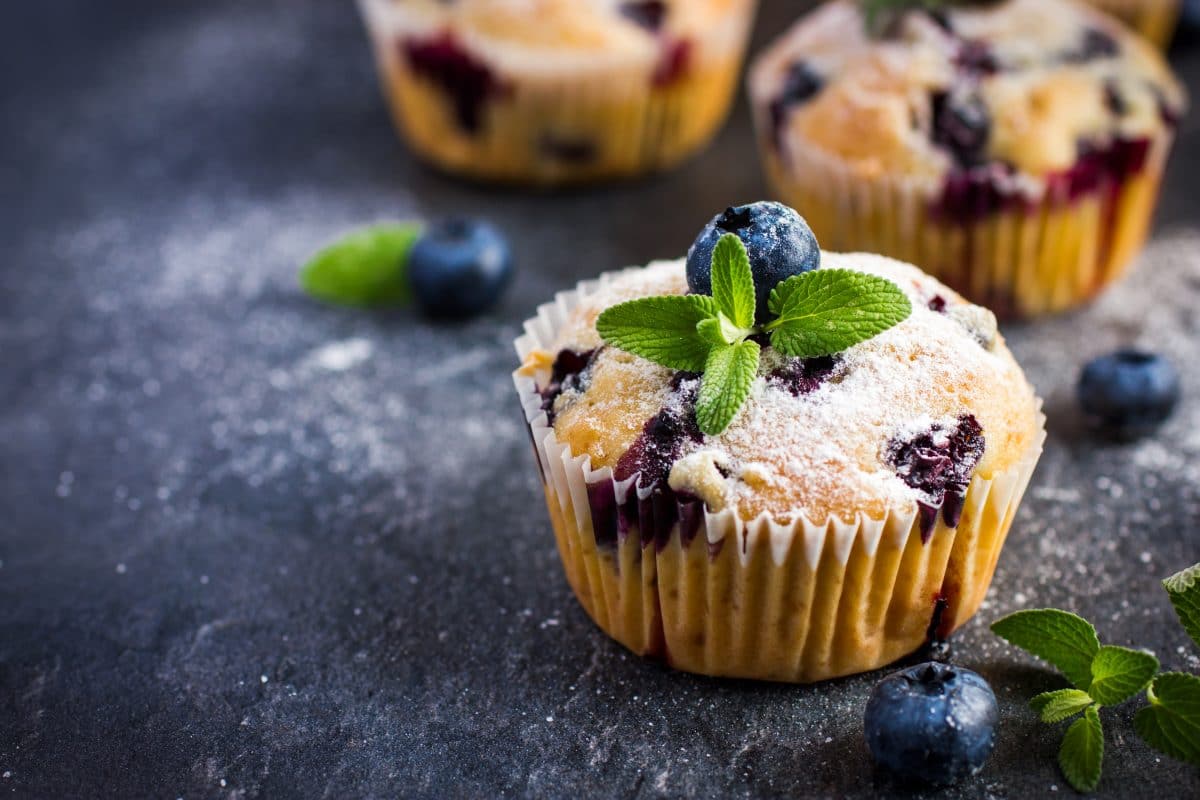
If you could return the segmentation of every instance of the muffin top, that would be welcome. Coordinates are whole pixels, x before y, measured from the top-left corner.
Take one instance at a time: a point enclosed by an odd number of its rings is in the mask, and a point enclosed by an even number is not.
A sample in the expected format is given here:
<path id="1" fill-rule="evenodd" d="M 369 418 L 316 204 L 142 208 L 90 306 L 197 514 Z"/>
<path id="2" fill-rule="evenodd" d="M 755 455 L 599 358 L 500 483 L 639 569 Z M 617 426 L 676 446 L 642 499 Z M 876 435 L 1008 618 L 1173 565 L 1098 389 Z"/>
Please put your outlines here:
<path id="1" fill-rule="evenodd" d="M 914 9 L 882 16 L 871 31 L 857 1 L 835 0 L 807 15 L 760 57 L 751 75 L 751 90 L 760 128 L 785 160 L 790 148 L 806 145 L 843 159 L 862 175 L 899 174 L 936 177 L 953 170 L 998 164 L 1027 176 L 1040 177 L 1070 168 L 1086 153 L 1116 140 L 1147 140 L 1174 124 L 1186 106 L 1185 94 L 1157 50 L 1106 15 L 1071 0 L 1011 0 L 963 4 L 931 11 Z"/>
<path id="2" fill-rule="evenodd" d="M 661 38 L 673 38 L 721 24 L 729 14 L 745 9 L 753 0 L 450 0 L 375 0 L 389 7 L 390 13 L 403 17 L 409 28 L 432 32 L 448 29 L 479 46 L 493 49 L 501 56 L 515 57 L 533 52 L 543 57 L 560 58 L 588 54 L 621 52 L 656 56 Z"/>
<path id="3" fill-rule="evenodd" d="M 616 480 L 635 479 L 641 489 L 663 488 L 702 499 L 714 513 L 731 507 L 747 522 L 765 513 L 784 523 L 801 515 L 818 524 L 832 515 L 851 520 L 860 512 L 877 518 L 893 509 L 942 509 L 949 519 L 974 473 L 990 477 L 1013 468 L 1026 457 L 1040 432 L 1038 405 L 1033 392 L 996 329 L 995 318 L 914 267 L 876 255 L 822 253 L 821 269 L 840 268 L 877 275 L 895 282 L 914 305 L 911 315 L 898 325 L 835 356 L 806 359 L 786 357 L 766 345 L 748 400 L 722 434 L 707 437 L 698 430 L 694 412 L 699 376 L 667 369 L 603 343 L 595 324 L 602 310 L 631 298 L 688 292 L 684 261 L 666 261 L 608 276 L 568 315 L 550 349 L 531 351 L 521 370 L 534 378 L 556 436 L 577 455 L 588 454 L 593 470 L 611 466 Z"/>

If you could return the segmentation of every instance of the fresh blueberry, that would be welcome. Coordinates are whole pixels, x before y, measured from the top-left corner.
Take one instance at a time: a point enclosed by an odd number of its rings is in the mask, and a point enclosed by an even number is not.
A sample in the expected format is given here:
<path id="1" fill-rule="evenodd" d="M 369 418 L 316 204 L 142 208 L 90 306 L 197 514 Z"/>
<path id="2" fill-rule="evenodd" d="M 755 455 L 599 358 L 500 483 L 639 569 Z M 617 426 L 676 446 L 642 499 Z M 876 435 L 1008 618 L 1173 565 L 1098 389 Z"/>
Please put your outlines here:
<path id="1" fill-rule="evenodd" d="M 1161 355 L 1130 349 L 1124 349 L 1095 359 L 1084 367 L 1077 386 L 1078 397 L 1088 422 L 1094 427 L 1122 437 L 1137 436 L 1148 432 L 1163 422 L 1171 415 L 1180 398 L 1180 378 L 1174 366 Z"/>
<path id="2" fill-rule="evenodd" d="M 814 234 L 806 222 L 795 210 L 776 202 L 758 202 L 751 204 L 731 207 L 711 220 L 692 245 L 687 256 L 687 279 L 690 292 L 698 294 L 711 294 L 711 260 L 716 244 L 723 235 L 733 233 L 741 239 L 747 250 L 754 278 L 757 302 L 756 320 L 760 325 L 769 319 L 768 302 L 770 293 L 777 284 L 790 277 L 818 268 L 820 263 L 820 249 Z"/>
<path id="3" fill-rule="evenodd" d="M 931 136 L 933 142 L 949 150 L 959 166 L 966 167 L 977 166 L 985 161 L 985 153 L 991 131 L 991 118 L 987 107 L 978 95 L 954 96 L 945 92 L 935 92 L 931 98 L 933 125 Z"/>
<path id="4" fill-rule="evenodd" d="M 998 715 L 996 697 L 987 682 L 976 672 L 936 662 L 928 662 L 893 673 L 876 685 L 867 704 L 864 724 L 867 742 L 875 762 L 901 779 L 944 785 L 979 773 L 993 749 Z"/>
<path id="5" fill-rule="evenodd" d="M 482 312 L 497 302 L 510 279 L 513 269 L 510 248 L 503 234 L 488 222 L 453 218 L 431 225 L 417 241 L 409 255 L 409 280 L 418 304 L 427 314 L 437 317 L 468 317 Z"/>

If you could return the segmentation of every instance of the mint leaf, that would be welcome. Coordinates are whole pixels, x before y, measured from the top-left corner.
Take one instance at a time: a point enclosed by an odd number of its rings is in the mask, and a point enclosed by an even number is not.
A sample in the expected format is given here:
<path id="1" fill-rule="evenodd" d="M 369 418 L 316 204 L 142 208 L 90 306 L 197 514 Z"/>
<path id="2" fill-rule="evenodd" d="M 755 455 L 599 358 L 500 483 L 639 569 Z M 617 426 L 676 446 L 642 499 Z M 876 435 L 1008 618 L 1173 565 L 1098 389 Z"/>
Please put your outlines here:
<path id="1" fill-rule="evenodd" d="M 1159 669 L 1159 660 L 1152 655 L 1132 649 L 1107 644 L 1098 650 L 1091 663 L 1091 683 L 1087 691 L 1095 701 L 1103 705 L 1115 705 L 1132 697 L 1146 687 Z"/>
<path id="2" fill-rule="evenodd" d="M 321 250 L 304 265 L 299 278 L 302 288 L 310 295 L 326 302 L 352 306 L 381 306 L 407 303 L 412 298 L 406 278 L 408 253 L 420 234 L 420 226 L 414 222 L 374 226 L 353 232 Z"/>
<path id="3" fill-rule="evenodd" d="M 608 343 L 618 348 L 672 369 L 693 372 L 704 370 L 711 344 L 701 337 L 697 325 L 717 313 L 713 298 L 702 295 L 672 295 L 639 298 L 621 303 L 605 309 L 599 316 L 596 323 L 597 332 Z"/>
<path id="4" fill-rule="evenodd" d="M 911 314 L 911 302 L 895 283 L 881 277 L 843 269 L 821 269 L 793 276 L 775 287 L 770 296 L 769 308 L 778 318 L 766 327 L 771 331 L 771 344 L 785 355 L 806 358 L 834 354 L 875 336 L 901 322 Z"/>
<path id="5" fill-rule="evenodd" d="M 705 435 L 716 436 L 723 432 L 736 415 L 749 395 L 759 364 L 760 349 L 758 343 L 749 340 L 722 347 L 713 347 L 704 368 L 696 408 L 696 417 L 700 429 Z"/>
<path id="6" fill-rule="evenodd" d="M 754 324 L 756 302 L 754 281 L 748 254 L 741 239 L 736 234 L 726 233 L 719 239 L 714 249 L 711 264 L 712 296 L 718 308 L 735 326 L 748 331 Z"/>
<path id="7" fill-rule="evenodd" d="M 1059 722 L 1072 716 L 1092 705 L 1094 699 L 1087 693 L 1077 689 L 1068 688 L 1044 693 L 1035 696 L 1030 702 L 1031 707 L 1039 713 L 1042 721 L 1048 723 Z"/>
<path id="8" fill-rule="evenodd" d="M 1102 726 L 1095 705 L 1086 709 L 1083 717 L 1075 721 L 1068 729 L 1062 741 L 1058 757 L 1060 767 L 1068 782 L 1079 792 L 1092 792 L 1100 782 L 1104 747 Z"/>
<path id="9" fill-rule="evenodd" d="M 1200 648 L 1200 564 L 1196 564 L 1171 576 L 1162 582 L 1181 623 L 1196 646 Z"/>
<path id="10" fill-rule="evenodd" d="M 1101 647 L 1094 627 L 1077 615 L 1055 609 L 1036 609 L 1015 612 L 995 622 L 991 627 L 993 632 L 1015 645 L 1045 660 L 1062 672 L 1076 688 L 1087 690 L 1092 680 L 1092 661 Z"/>
<path id="11" fill-rule="evenodd" d="M 746 332 L 731 322 L 723 312 L 718 312 L 717 317 L 712 317 L 702 320 L 697 326 L 697 330 L 701 338 L 710 344 L 721 345 L 735 344 L 745 338 Z"/>
<path id="12" fill-rule="evenodd" d="M 1135 728 L 1141 737 L 1152 747 L 1172 757 L 1200 767 L 1200 677 L 1178 672 L 1168 672 L 1157 676 L 1146 693 L 1151 704 L 1137 713 L 1134 719 Z"/>

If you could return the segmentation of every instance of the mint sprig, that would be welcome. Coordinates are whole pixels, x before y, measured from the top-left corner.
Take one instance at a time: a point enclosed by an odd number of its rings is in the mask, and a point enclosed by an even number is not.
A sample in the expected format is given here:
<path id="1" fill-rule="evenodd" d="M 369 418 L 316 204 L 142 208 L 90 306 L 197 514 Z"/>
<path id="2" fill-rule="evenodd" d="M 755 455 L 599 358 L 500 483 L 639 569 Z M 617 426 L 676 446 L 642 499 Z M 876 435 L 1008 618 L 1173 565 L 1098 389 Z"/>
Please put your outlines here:
<path id="1" fill-rule="evenodd" d="M 1095 629 L 1088 621 L 1072 613 L 1055 609 L 1036 609 L 1016 612 L 992 624 L 993 632 L 1017 646 L 1041 658 L 1057 668 L 1076 688 L 1087 691 L 1092 681 L 1091 664 L 1101 646 Z"/>
<path id="2" fill-rule="evenodd" d="M 353 232 L 322 249 L 305 264 L 300 273 L 300 284 L 307 293 L 321 300 L 336 304 L 361 307 L 405 304 L 411 300 L 411 292 L 406 278 L 408 254 L 421 232 L 420 224 L 408 222 L 378 225 Z"/>
<path id="3" fill-rule="evenodd" d="M 605 310 L 598 318 L 596 325 L 599 335 L 613 346 L 672 369 L 700 373 L 705 367 L 711 345 L 699 334 L 698 325 L 712 319 L 717 309 L 712 297 L 700 295 L 678 295 L 649 297 L 617 304 Z"/>
<path id="4" fill-rule="evenodd" d="M 756 290 L 748 253 L 738 235 L 725 233 L 715 245 L 711 265 L 712 295 L 654 296 L 627 301 L 608 308 L 597 318 L 597 332 L 608 344 L 674 370 L 703 373 L 696 408 L 697 425 L 704 434 L 714 436 L 724 432 L 749 397 L 760 364 L 760 345 L 749 337 L 769 333 L 771 346 L 785 355 L 806 358 L 837 353 L 893 327 L 911 314 L 911 303 L 900 288 L 886 279 L 845 269 L 816 270 L 787 278 L 773 289 L 768 306 L 776 318 L 765 324 L 755 325 Z"/>
<path id="5" fill-rule="evenodd" d="M 906 319 L 911 313 L 911 303 L 891 281 L 877 276 L 840 269 L 828 269 L 793 276 L 776 286 L 769 297 L 769 309 L 778 317 L 765 327 L 771 334 L 771 346 L 790 355 L 808 358 L 828 355 L 842 351 L 851 344 L 870 339 Z"/>
<path id="6" fill-rule="evenodd" d="M 1082 713 L 1066 731 L 1057 758 L 1066 780 L 1080 792 L 1092 792 L 1100 782 L 1104 751 L 1103 729 L 1099 712 L 1103 707 L 1126 702 L 1144 691 L 1149 704 L 1135 715 L 1134 727 L 1146 744 L 1172 757 L 1200 766 L 1200 677 L 1178 672 L 1158 673 L 1159 660 L 1149 653 L 1113 645 L 1101 645 L 1095 627 L 1079 616 L 1053 608 L 1017 611 L 993 623 L 992 630 L 1004 639 L 1054 665 L 1076 687 L 1037 694 L 1029 703 L 1045 723 L 1058 723 Z M 1188 635 L 1200 646 L 1200 563 L 1162 581 Z"/>
<path id="7" fill-rule="evenodd" d="M 1168 672 L 1157 676 L 1147 691 L 1147 698 L 1150 704 L 1138 712 L 1134 719 L 1135 730 L 1152 747 L 1172 757 L 1200 767 L 1200 677 L 1178 672 Z"/>
<path id="8" fill-rule="evenodd" d="M 1101 779 L 1104 750 L 1104 735 L 1096 704 L 1086 708 L 1084 715 L 1075 721 L 1068 729 L 1063 738 L 1058 756 L 1060 768 L 1070 784 L 1080 792 L 1093 792 Z"/>
<path id="9" fill-rule="evenodd" d="M 1200 648 L 1200 564 L 1196 564 L 1169 577 L 1162 582 L 1181 623 L 1194 643 Z"/>

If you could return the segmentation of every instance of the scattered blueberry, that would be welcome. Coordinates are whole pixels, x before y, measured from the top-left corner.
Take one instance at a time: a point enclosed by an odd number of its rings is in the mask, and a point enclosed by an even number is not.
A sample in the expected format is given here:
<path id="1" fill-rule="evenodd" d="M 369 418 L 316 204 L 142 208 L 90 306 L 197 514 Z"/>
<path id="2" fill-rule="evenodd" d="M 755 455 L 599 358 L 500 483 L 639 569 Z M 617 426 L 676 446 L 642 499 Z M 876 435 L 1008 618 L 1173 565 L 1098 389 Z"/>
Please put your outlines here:
<path id="1" fill-rule="evenodd" d="M 473 220 L 453 218 L 432 225 L 423 233 L 410 252 L 408 266 L 410 283 L 418 303 L 425 312 L 435 317 L 466 317 L 482 312 L 496 303 L 510 279 L 513 269 L 509 245 L 501 232 L 489 223 Z"/>
<path id="2" fill-rule="evenodd" d="M 1130 349 L 1124 349 L 1095 359 L 1085 366 L 1079 378 L 1077 394 L 1088 422 L 1094 427 L 1122 437 L 1130 437 L 1147 433 L 1163 422 L 1171 415 L 1180 398 L 1180 377 L 1174 366 L 1161 355 Z"/>
<path id="3" fill-rule="evenodd" d="M 687 260 L 687 280 L 691 293 L 711 294 L 711 260 L 716 244 L 723 235 L 733 232 L 741 239 L 747 250 L 754 278 L 757 302 L 756 321 L 761 324 L 769 318 L 768 303 L 770 293 L 777 284 L 790 277 L 818 268 L 820 263 L 820 249 L 814 234 L 804 219 L 793 209 L 775 202 L 758 202 L 752 204 L 730 207 L 709 222 L 689 249 Z"/>
<path id="4" fill-rule="evenodd" d="M 985 680 L 976 672 L 935 662 L 928 662 L 893 673 L 877 684 L 868 701 L 864 723 L 867 742 L 876 763 L 903 779 L 945 785 L 976 774 L 982 769 L 994 746 L 998 709 L 995 695 Z"/>

